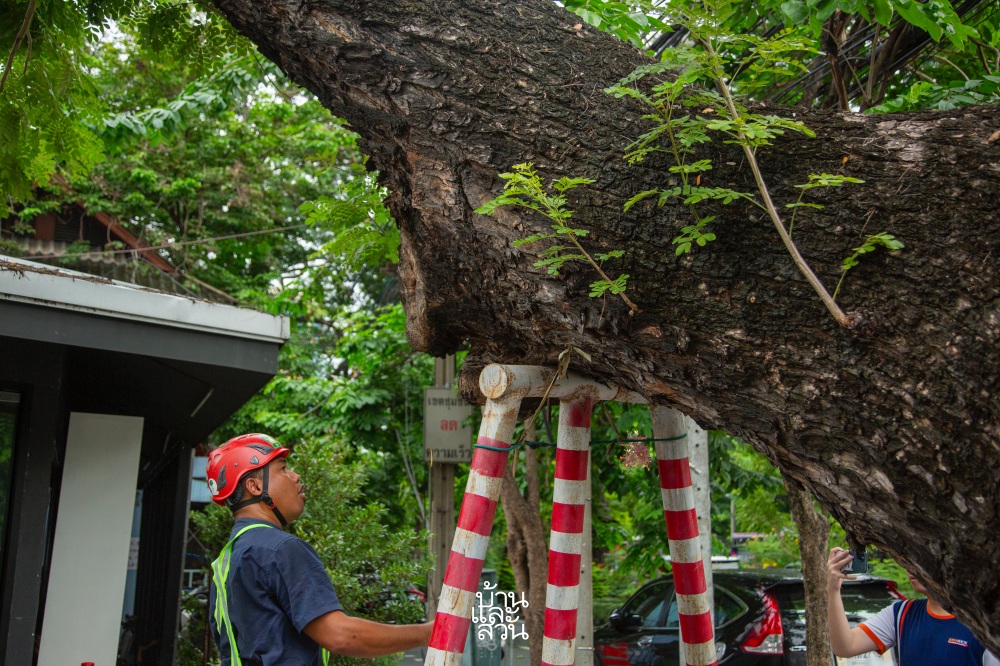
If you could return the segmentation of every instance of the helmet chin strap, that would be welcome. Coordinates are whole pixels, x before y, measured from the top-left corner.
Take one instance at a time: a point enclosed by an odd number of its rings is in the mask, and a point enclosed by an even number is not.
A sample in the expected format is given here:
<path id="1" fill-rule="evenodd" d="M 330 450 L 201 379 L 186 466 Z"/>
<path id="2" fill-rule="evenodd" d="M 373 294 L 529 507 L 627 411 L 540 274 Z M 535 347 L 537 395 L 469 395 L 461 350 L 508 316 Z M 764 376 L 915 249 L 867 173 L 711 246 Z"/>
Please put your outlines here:
<path id="1" fill-rule="evenodd" d="M 288 523 L 278 509 L 275 503 L 268 493 L 269 475 L 269 465 L 264 466 L 263 479 L 263 485 L 262 492 L 260 499 L 274 514 L 278 519 L 281 524 L 282 528 L 286 527 Z"/>
<path id="2" fill-rule="evenodd" d="M 230 507 L 233 513 L 242 508 L 262 501 L 274 514 L 281 524 L 282 528 L 287 527 L 288 524 L 274 502 L 268 492 L 269 482 L 269 465 L 263 466 L 263 477 L 262 492 L 259 497 L 251 497 Z"/>

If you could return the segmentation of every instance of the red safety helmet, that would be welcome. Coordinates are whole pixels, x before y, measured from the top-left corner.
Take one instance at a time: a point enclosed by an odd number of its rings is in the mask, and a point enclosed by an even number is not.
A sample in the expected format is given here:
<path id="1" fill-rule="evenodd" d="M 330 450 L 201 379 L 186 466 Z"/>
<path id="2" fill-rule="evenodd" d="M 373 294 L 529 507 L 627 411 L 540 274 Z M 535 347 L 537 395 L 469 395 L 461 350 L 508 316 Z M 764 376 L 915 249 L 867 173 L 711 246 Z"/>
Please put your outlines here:
<path id="1" fill-rule="evenodd" d="M 242 478 L 249 472 L 264 467 L 273 459 L 289 455 L 290 451 L 268 435 L 253 433 L 235 437 L 209 453 L 206 469 L 207 481 L 214 502 L 222 506 L 239 485 Z"/>

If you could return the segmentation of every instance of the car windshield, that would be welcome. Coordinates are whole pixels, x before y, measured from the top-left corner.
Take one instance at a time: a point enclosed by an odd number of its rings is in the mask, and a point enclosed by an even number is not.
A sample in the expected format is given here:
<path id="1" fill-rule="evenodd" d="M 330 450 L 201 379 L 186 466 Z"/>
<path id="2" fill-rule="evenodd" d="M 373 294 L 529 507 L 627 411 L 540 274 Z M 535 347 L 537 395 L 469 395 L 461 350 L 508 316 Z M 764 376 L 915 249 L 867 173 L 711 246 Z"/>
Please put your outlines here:
<path id="1" fill-rule="evenodd" d="M 895 600 L 883 582 L 874 582 L 867 584 L 861 584 L 843 585 L 841 594 L 849 621 L 852 625 L 863 622 L 873 617 L 881 610 Z M 804 624 L 805 599 L 802 585 L 777 585 L 772 591 L 784 615 L 803 617 Z"/>

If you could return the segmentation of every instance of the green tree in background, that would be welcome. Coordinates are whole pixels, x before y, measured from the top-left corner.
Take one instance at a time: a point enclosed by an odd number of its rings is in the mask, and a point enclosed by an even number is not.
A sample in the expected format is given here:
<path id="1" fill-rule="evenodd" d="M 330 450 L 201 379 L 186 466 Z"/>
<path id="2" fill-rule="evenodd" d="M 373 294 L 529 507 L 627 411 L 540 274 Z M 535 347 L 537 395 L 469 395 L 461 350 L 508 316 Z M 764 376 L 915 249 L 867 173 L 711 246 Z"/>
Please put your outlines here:
<path id="1" fill-rule="evenodd" d="M 150 34 L 145 26 L 178 20 L 155 13 L 130 23 L 106 24 L 104 40 L 81 40 L 97 120 L 87 126 L 104 160 L 89 169 L 59 170 L 64 178 L 30 190 L 14 208 L 23 220 L 79 202 L 90 212 L 104 211 L 180 269 L 186 289 L 291 318 L 291 338 L 280 353 L 278 374 L 270 384 L 210 438 L 213 445 L 242 432 L 267 431 L 295 449 L 293 464 L 309 490 L 308 511 L 292 528 L 317 549 L 348 612 L 380 621 L 412 622 L 424 614 L 421 605 L 408 600 L 405 589 L 423 582 L 427 568 L 422 465 L 413 465 L 420 452 L 422 387 L 429 383 L 431 360 L 414 353 L 405 340 L 405 319 L 392 287 L 395 278 L 379 270 L 397 258 L 398 230 L 382 203 L 386 193 L 367 170 L 352 135 L 310 95 L 290 83 L 271 65 L 250 51 L 240 54 L 227 50 L 225 38 L 187 52 L 184 39 L 199 41 L 213 21 L 194 23 L 188 35 Z M 195 594 L 186 596 L 179 663 L 196 665 L 213 656 L 214 646 L 206 642 L 205 605 Z M 211 560 L 225 542 L 232 524 L 228 511 L 212 505 L 191 517 L 195 532 Z"/>
<path id="2" fill-rule="evenodd" d="M 405 318 L 399 303 L 376 308 L 337 313 L 337 339 L 323 338 L 324 326 L 299 325 L 282 352 L 278 375 L 216 434 L 220 440 L 237 433 L 257 430 L 274 433 L 291 442 L 321 437 L 337 443 L 349 462 L 366 465 L 368 479 L 365 497 L 376 498 L 390 509 L 382 519 L 397 529 L 425 527 L 426 467 L 422 462 L 422 389 L 433 382 L 433 359 L 413 351 L 405 338 Z"/>
<path id="3" fill-rule="evenodd" d="M 737 94 L 757 99 L 804 106 L 880 112 L 936 108 L 948 109 L 963 105 L 998 101 L 1000 95 L 1000 42 L 998 8 L 993 1 L 952 3 L 948 0 L 876 0 L 872 3 L 859 0 L 768 0 L 762 1 L 738 0 L 713 6 L 721 31 L 716 47 L 727 62 L 731 86 Z M 609 0 L 568 0 L 563 4 L 589 23 L 657 56 L 670 48 L 692 43 L 691 34 L 674 20 L 692 5 L 685 0 L 642 0 L 626 3 Z M 798 71 L 786 63 L 786 67 L 740 62 L 747 54 L 748 41 L 725 38 L 725 34 L 746 36 L 759 42 L 775 37 L 813 45 L 812 49 L 788 54 L 790 59 L 802 59 L 804 67 Z"/>

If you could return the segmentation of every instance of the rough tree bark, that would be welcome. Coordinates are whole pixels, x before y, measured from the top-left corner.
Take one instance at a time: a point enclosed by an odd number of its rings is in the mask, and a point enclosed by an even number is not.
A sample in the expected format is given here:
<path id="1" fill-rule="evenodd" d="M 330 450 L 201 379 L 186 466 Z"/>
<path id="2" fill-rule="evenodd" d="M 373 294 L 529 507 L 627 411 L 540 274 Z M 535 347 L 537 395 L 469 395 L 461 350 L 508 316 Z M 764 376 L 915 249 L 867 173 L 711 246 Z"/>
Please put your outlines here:
<path id="1" fill-rule="evenodd" d="M 906 242 L 905 252 L 872 254 L 847 279 L 840 303 L 863 323 L 851 331 L 837 327 L 796 271 L 767 221 L 753 209 L 731 206 L 719 211 L 716 243 L 687 257 L 675 258 L 670 241 L 688 218 L 681 207 L 638 207 L 623 215 L 622 203 L 640 190 L 669 184 L 664 162 L 649 161 L 631 169 L 621 160 L 622 148 L 641 130 L 641 107 L 601 92 L 646 59 L 632 48 L 588 27 L 550 1 L 451 0 L 374 3 L 363 0 L 214 0 L 219 9 L 270 58 L 361 134 L 361 145 L 392 191 L 389 203 L 402 232 L 400 277 L 411 343 L 437 356 L 470 345 L 462 383 L 474 398 L 477 368 L 490 361 L 549 364 L 570 343 L 594 355 L 590 365 L 574 360 L 576 370 L 678 407 L 706 428 L 721 428 L 750 442 L 817 497 L 858 539 L 883 547 L 922 577 L 984 641 L 1000 653 L 1000 582 L 996 562 L 1000 505 L 1000 405 L 997 401 L 1000 288 L 997 278 L 1000 184 L 1000 107 L 886 117 L 798 111 L 819 138 L 788 136 L 759 156 L 778 201 L 794 201 L 808 173 L 843 171 L 866 184 L 817 194 L 813 202 L 829 204 L 796 220 L 796 242 L 829 287 L 836 282 L 840 260 L 870 232 L 888 230 Z M 511 245 L 545 223 L 519 210 L 481 217 L 472 210 L 501 191 L 499 173 L 530 160 L 548 176 L 585 175 L 597 181 L 570 197 L 576 224 L 591 230 L 590 247 L 623 248 L 628 254 L 609 269 L 630 274 L 630 294 L 643 311 L 631 317 L 619 301 L 588 299 L 589 270 L 571 267 L 556 280 L 532 266 L 543 247 Z M 716 142 L 703 151 L 716 165 L 702 183 L 751 189 L 751 178 L 738 152 Z"/>
<path id="2" fill-rule="evenodd" d="M 547 534 L 541 518 L 540 503 L 539 468 L 536 451 L 525 449 L 525 470 L 526 492 L 522 495 L 513 474 L 511 466 L 507 466 L 501 488 L 501 507 L 504 512 L 508 529 L 507 543 L 508 555 L 514 575 L 517 591 L 524 593 L 529 603 L 523 617 L 528 635 L 538 637 L 543 635 L 548 566 Z M 531 666 L 539 666 L 542 662 L 542 640 L 531 640 L 529 644 Z M 528 437 L 532 438 L 534 433 L 529 433 Z"/>
<path id="3" fill-rule="evenodd" d="M 815 509 L 812 494 L 798 483 L 786 477 L 784 483 L 789 502 L 791 516 L 798 529 L 805 598 L 806 635 L 807 641 L 806 666 L 830 666 L 832 654 L 828 624 L 826 575 L 827 549 L 830 526 L 827 518 Z"/>

